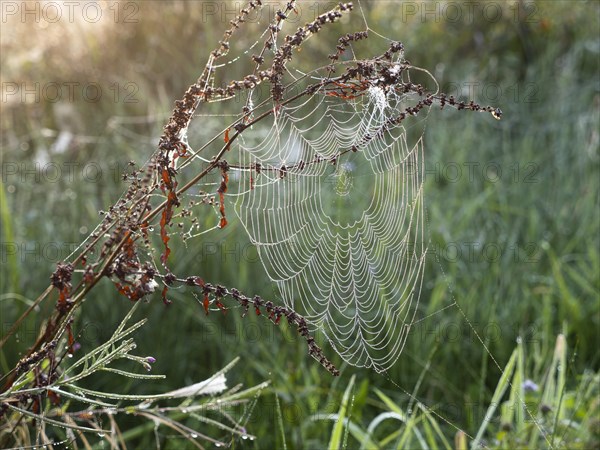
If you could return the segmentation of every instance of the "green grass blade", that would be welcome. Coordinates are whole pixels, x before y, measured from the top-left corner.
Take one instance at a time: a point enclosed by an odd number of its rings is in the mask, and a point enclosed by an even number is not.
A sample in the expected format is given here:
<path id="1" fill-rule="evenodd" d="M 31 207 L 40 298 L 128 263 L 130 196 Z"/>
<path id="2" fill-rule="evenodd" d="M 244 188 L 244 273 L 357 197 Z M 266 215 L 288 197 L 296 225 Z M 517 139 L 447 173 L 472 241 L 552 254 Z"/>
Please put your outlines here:
<path id="1" fill-rule="evenodd" d="M 8 207 L 7 200 L 4 187 L 4 183 L 0 182 L 0 222 L 2 226 L 2 232 L 0 238 L 5 244 L 14 244 L 15 240 L 12 227 L 11 213 Z M 18 265 L 17 252 L 10 252 L 6 251 L 6 266 L 8 270 L 8 286 L 4 286 L 2 289 L 3 292 L 16 292 L 19 284 L 19 269 Z"/>
<path id="2" fill-rule="evenodd" d="M 483 421 L 472 444 L 472 449 L 478 449 L 482 438 L 498 406 L 500 401 L 506 390 L 511 385 L 509 381 L 511 377 L 515 367 L 518 355 L 518 349 L 515 349 L 503 371 L 502 375 L 497 386 Z"/>
<path id="3" fill-rule="evenodd" d="M 338 450 L 342 448 L 342 441 L 345 421 L 350 412 L 348 407 L 352 392 L 355 380 L 355 374 L 351 378 L 343 396 L 341 405 L 338 414 L 338 419 L 333 428 L 328 448 L 330 450 Z"/>
<path id="4" fill-rule="evenodd" d="M 360 450 L 367 449 L 374 449 L 381 448 L 381 445 L 379 445 L 374 441 L 372 440 L 369 431 L 365 432 L 361 427 L 352 421 L 348 421 L 348 428 L 353 437 L 361 444 Z"/>
<path id="5" fill-rule="evenodd" d="M 385 420 L 391 419 L 395 419 L 403 423 L 404 422 L 404 418 L 395 412 L 386 411 L 377 415 L 369 424 L 367 430 L 367 435 L 371 443 L 372 441 L 372 437 L 374 434 L 377 427 Z M 397 439 L 400 433 L 400 429 L 381 439 L 379 443 L 379 447 L 386 448 L 387 443 Z M 372 443 L 368 446 L 365 440 L 361 446 L 361 450 L 365 448 L 371 449 L 377 447 Z"/>
<path id="6" fill-rule="evenodd" d="M 517 343 L 517 365 L 512 380 L 510 392 L 510 396 L 508 401 L 503 409 L 502 419 L 502 423 L 511 425 L 518 433 L 522 431 L 525 426 L 523 396 L 522 384 L 524 380 L 524 353 L 521 339 L 519 339 Z"/>
<path id="7" fill-rule="evenodd" d="M 282 447 L 283 450 L 287 450 L 287 445 L 285 437 L 282 413 L 278 395 L 276 391 L 274 394 L 275 396 L 277 416 L 277 420 L 278 430 L 281 437 Z"/>
<path id="8" fill-rule="evenodd" d="M 452 450 L 451 444 L 443 433 L 441 428 L 438 422 L 429 411 L 425 406 L 419 403 L 419 407 L 427 420 L 444 446 L 446 450 Z"/>
<path id="9" fill-rule="evenodd" d="M 403 410 L 392 400 L 382 392 L 379 389 L 375 388 L 375 392 L 378 397 L 383 401 L 390 411 L 397 413 L 402 419 L 405 423 L 407 420 L 407 416 Z"/>
<path id="10" fill-rule="evenodd" d="M 565 389 L 566 379 L 566 373 L 567 369 L 566 365 L 567 355 L 567 346 L 566 339 L 564 334 L 559 334 L 557 337 L 554 356 L 554 360 L 556 361 L 555 369 L 557 373 L 557 382 L 552 406 L 555 411 L 554 426 L 553 424 L 552 436 L 550 437 L 550 441 L 553 445 L 558 424 L 565 414 L 561 409 L 563 397 Z M 554 373 L 550 372 L 549 377 L 554 377 Z"/>
<path id="11" fill-rule="evenodd" d="M 412 442 L 413 433 L 420 445 L 419 448 L 428 449 L 426 442 L 421 433 L 417 427 L 417 423 L 419 422 L 419 418 L 417 417 L 416 410 L 414 410 L 406 424 L 404 431 L 400 438 L 399 442 L 396 448 L 399 450 L 403 450 L 409 448 L 415 448 Z"/>
<path id="12" fill-rule="evenodd" d="M 464 431 L 460 430 L 455 434 L 455 440 L 454 438 L 455 446 L 455 450 L 466 450 L 468 449 L 467 436 Z"/>

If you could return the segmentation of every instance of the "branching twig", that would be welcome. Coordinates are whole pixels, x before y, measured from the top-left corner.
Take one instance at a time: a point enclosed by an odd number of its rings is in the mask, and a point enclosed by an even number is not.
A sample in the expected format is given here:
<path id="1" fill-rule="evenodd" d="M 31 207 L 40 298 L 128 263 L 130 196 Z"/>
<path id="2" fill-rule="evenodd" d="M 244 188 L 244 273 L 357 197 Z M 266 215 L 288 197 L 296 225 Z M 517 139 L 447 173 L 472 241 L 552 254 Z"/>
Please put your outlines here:
<path id="1" fill-rule="evenodd" d="M 342 102 L 352 101 L 375 90 L 413 96 L 416 101 L 385 121 L 374 133 L 366 134 L 351 148 L 342 149 L 329 160 L 318 157 L 311 161 L 298 161 L 287 167 L 259 167 L 265 171 L 279 171 L 281 176 L 293 169 L 301 170 L 308 165 L 334 163 L 340 156 L 359 151 L 374 139 L 382 139 L 387 132 L 407 119 L 434 105 L 478 112 L 487 112 L 499 119 L 502 111 L 491 107 L 460 101 L 439 92 L 429 92 L 421 85 L 406 81 L 405 74 L 413 68 L 403 57 L 404 46 L 394 41 L 383 54 L 366 60 L 339 61 L 349 46 L 368 37 L 368 32 L 348 33 L 340 38 L 327 66 L 321 67 L 327 75 L 314 81 L 318 69 L 286 85 L 284 80 L 288 65 L 294 57 L 293 50 L 302 46 L 308 38 L 352 10 L 352 3 L 342 3 L 286 37 L 277 49 L 276 44 L 285 20 L 295 9 L 295 1 L 288 2 L 286 8 L 278 11 L 268 27 L 268 34 L 260 53 L 252 56 L 254 67 L 251 73 L 222 87 L 215 87 L 215 61 L 229 53 L 231 36 L 245 23 L 250 12 L 261 7 L 261 0 L 252 0 L 231 23 L 217 48 L 211 52 L 203 72 L 178 101 L 164 129 L 157 149 L 146 165 L 125 175 L 131 182 L 122 198 L 106 212 L 100 225 L 68 263 L 59 263 L 49 286 L 17 321 L 0 341 L 0 347 L 4 346 L 26 317 L 56 289 L 58 293 L 56 308 L 35 342 L 3 381 L 2 392 L 12 392 L 17 379 L 30 386 L 29 396 L 53 391 L 46 388 L 58 379 L 58 366 L 54 360 L 54 351 L 60 339 L 67 332 L 69 352 L 74 344 L 71 327 L 74 312 L 82 303 L 85 296 L 105 277 L 113 281 L 119 292 L 135 302 L 153 293 L 158 285 L 155 279 L 163 281 L 162 298 L 168 304 L 168 288 L 176 283 L 197 287 L 204 297 L 204 306 L 207 313 L 211 304 L 225 310 L 222 300 L 227 297 L 241 305 L 245 313 L 252 307 L 258 315 L 263 314 L 277 325 L 283 316 L 307 342 L 309 354 L 316 359 L 334 376 L 340 373 L 310 335 L 307 320 L 295 311 L 255 296 L 246 296 L 237 289 L 210 284 L 195 276 L 185 278 L 174 275 L 168 265 L 171 250 L 169 230 L 184 194 L 212 174 L 220 170 L 221 182 L 216 192 L 219 196 L 221 229 L 227 225 L 224 204 L 229 169 L 260 170 L 257 165 L 228 164 L 224 156 L 240 136 L 267 118 L 277 118 L 281 112 L 301 99 L 326 95 Z M 248 93 L 248 100 L 260 83 L 270 83 L 270 95 L 253 108 L 247 100 L 238 119 L 225 129 L 225 141 L 196 173 L 183 186 L 179 186 L 177 162 L 184 161 L 181 167 L 189 167 L 199 153 L 217 141 L 218 136 L 210 138 L 196 151 L 187 143 L 187 131 L 200 104 L 231 97 L 241 92 Z M 142 246 L 152 247 L 148 234 L 150 226 L 160 227 L 162 247 L 160 265 L 139 260 Z M 35 403 L 24 395 L 5 403 L 0 413 L 9 409 L 37 418 Z M 291 88 L 301 80 L 311 82 L 294 94 Z M 260 70 L 271 53 L 272 60 L 269 68 Z M 53 360 L 45 369 L 38 369 L 44 360 Z M 340 76 L 333 76 L 336 68 L 346 68 Z M 31 380 L 25 376 L 35 370 L 39 374 Z M 165 199 L 155 204 L 151 201 L 156 195 Z M 164 422 L 164 418 L 156 412 L 152 416 Z M 120 352 L 127 355 L 129 347 L 123 347 Z M 84 431 L 80 427 L 72 426 L 73 430 Z M 108 359 L 98 366 L 105 367 Z M 80 277 L 74 283 L 72 276 Z"/>

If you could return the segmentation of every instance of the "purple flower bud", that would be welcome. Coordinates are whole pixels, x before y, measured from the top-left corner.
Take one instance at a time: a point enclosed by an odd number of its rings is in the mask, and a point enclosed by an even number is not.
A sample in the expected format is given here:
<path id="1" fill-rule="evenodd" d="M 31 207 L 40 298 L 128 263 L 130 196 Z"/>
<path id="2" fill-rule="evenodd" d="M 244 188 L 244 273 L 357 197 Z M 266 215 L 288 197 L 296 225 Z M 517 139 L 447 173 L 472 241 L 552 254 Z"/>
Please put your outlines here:
<path id="1" fill-rule="evenodd" d="M 522 389 L 526 392 L 534 392 L 538 391 L 539 387 L 536 383 L 529 379 L 526 379 L 522 384 Z"/>
<path id="2" fill-rule="evenodd" d="M 156 359 L 154 357 L 150 356 L 148 357 L 146 357 L 146 361 L 152 364 L 156 362 Z"/>

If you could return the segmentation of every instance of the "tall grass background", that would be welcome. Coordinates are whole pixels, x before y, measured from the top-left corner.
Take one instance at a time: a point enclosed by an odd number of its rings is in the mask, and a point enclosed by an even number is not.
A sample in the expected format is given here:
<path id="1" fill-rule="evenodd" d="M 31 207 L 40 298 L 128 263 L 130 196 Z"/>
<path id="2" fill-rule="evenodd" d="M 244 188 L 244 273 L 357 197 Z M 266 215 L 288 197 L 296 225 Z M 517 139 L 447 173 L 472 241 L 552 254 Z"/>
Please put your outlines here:
<path id="1" fill-rule="evenodd" d="M 453 447 L 456 430 L 449 422 L 476 436 L 499 384 L 502 371 L 518 347 L 522 383 L 526 377 L 543 387 L 556 350 L 556 336 L 562 333 L 568 345 L 565 392 L 582 393 L 582 379 L 598 374 L 600 333 L 599 84 L 599 6 L 598 2 L 542 1 L 521 4 L 527 14 L 516 20 L 516 2 L 497 3 L 503 14 L 496 20 L 487 19 L 480 9 L 455 21 L 445 16 L 410 16 L 393 2 L 363 2 L 369 23 L 376 30 L 405 44 L 409 61 L 434 73 L 443 91 L 461 86 L 468 97 L 468 82 L 474 82 L 475 102 L 498 105 L 504 112 L 503 120 L 494 123 L 480 115 L 432 110 L 425 136 L 426 159 L 425 196 L 431 244 L 420 307 L 421 317 L 437 312 L 448 305 L 457 304 L 414 326 L 400 361 L 385 376 L 341 364 L 342 376 L 335 380 L 308 356 L 302 339 L 257 317 L 240 318 L 238 313 L 205 315 L 197 301 L 182 289 L 171 293 L 173 304 L 167 309 L 157 297 L 137 310 L 149 320 L 137 335 L 139 353 L 156 357 L 152 373 L 165 373 L 164 381 L 111 385 L 113 378 L 95 378 L 98 390 L 143 393 L 166 391 L 207 378 L 238 355 L 242 361 L 227 375 L 231 382 L 250 386 L 270 379 L 272 387 L 261 395 L 247 427 L 259 440 L 235 443 L 242 448 L 324 448 L 336 434 L 333 421 L 320 414 L 350 415 L 351 423 L 366 426 L 382 410 L 417 408 L 408 393 L 440 415 L 434 418 Z M 199 74 L 207 56 L 226 24 L 221 15 L 210 15 L 201 1 L 138 2 L 134 11 L 121 2 L 120 18 L 96 23 L 36 23 L 13 20 L 2 26 L 2 179 L 0 201 L 2 252 L 0 302 L 3 334 L 46 285 L 54 267 L 99 221 L 98 211 L 111 206 L 125 188 L 118 175 L 130 159 L 142 163 L 151 154 L 175 100 Z M 179 248 L 172 267 L 175 273 L 200 273 L 204 279 L 277 300 L 277 296 L 242 228 L 234 220 L 227 229 Z M 92 348 L 109 337 L 131 305 L 106 281 L 88 297 L 75 322 L 83 348 Z M 55 102 L 5 95 L 7 83 L 46 85 L 51 82 L 99 83 L 103 94 L 98 101 L 75 100 Z M 54 306 L 47 302 L 21 326 L 16 340 L 0 354 L 0 371 L 7 372 L 36 337 L 40 324 Z M 599 445 L 598 391 L 590 391 L 572 407 L 587 409 L 577 445 Z M 506 442 L 514 430 L 497 413 L 486 432 L 487 444 Z M 324 37 L 303 48 L 324 60 L 331 47 Z M 155 446 L 154 435 L 142 432 L 131 442 L 139 448 Z M 340 434 L 350 448 L 358 447 L 359 433 Z M 73 137 L 64 148 L 58 145 L 60 134 Z M 344 393 L 352 377 L 351 406 Z M 164 438 L 165 449 L 184 444 Z M 124 23 L 125 13 L 133 11 L 136 22 Z M 385 424 L 383 434 L 398 426 Z M 69 176 L 65 164 L 75 164 Z M 310 3 L 324 10 L 327 3 Z M 36 175 L 21 170 L 34 167 Z M 469 6 L 458 3 L 464 14 Z"/>

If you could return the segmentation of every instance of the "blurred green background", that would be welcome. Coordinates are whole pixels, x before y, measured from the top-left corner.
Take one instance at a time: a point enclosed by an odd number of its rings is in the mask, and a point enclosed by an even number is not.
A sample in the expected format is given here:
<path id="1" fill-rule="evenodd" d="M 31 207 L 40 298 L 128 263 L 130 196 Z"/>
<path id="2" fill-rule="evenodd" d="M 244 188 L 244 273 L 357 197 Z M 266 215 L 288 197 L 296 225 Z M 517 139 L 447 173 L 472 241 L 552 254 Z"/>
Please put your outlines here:
<path id="1" fill-rule="evenodd" d="M 159 392 L 205 379 L 239 354 L 242 362 L 228 374 L 231 383 L 250 385 L 271 379 L 271 388 L 261 396 L 247 427 L 259 440 L 235 443 L 244 448 L 278 448 L 323 448 L 328 442 L 332 421 L 313 420 L 312 414 L 336 412 L 350 375 L 358 377 L 352 420 L 368 424 L 383 403 L 372 393 L 375 386 L 406 408 L 410 393 L 441 415 L 440 425 L 451 438 L 456 431 L 449 422 L 472 434 L 476 433 L 501 374 L 496 364 L 503 367 L 521 336 L 529 378 L 542 384 L 557 333 L 565 331 L 569 348 L 569 388 L 576 389 L 579 373 L 600 368 L 600 306 L 599 112 L 600 3 L 596 1 L 474 2 L 431 2 L 377 1 L 361 3 L 371 29 L 404 43 L 408 61 L 433 73 L 443 91 L 501 108 L 505 115 L 499 123 L 484 115 L 433 109 L 425 133 L 425 197 L 431 242 L 418 317 L 434 315 L 414 326 L 400 361 L 385 375 L 342 365 L 342 377 L 334 380 L 307 354 L 305 342 L 284 326 L 276 327 L 261 318 L 214 314 L 206 317 L 197 301 L 183 290 L 171 291 L 172 304 L 167 310 L 157 297 L 141 308 L 150 321 L 138 334 L 139 353 L 156 357 L 153 372 L 167 374 L 165 381 L 150 385 L 132 381 L 97 380 L 99 390 Z M 130 159 L 142 164 L 153 151 L 174 103 L 201 72 L 208 55 L 241 2 L 99 2 L 102 17 L 75 5 L 72 22 L 65 16 L 56 21 L 42 1 L 38 13 L 22 16 L 21 2 L 3 2 L 1 37 L 2 129 L 1 240 L 1 318 L 3 333 L 47 285 L 55 263 L 65 258 L 99 221 L 98 211 L 114 203 L 126 187 L 119 177 Z M 174 273 L 201 275 L 206 280 L 278 300 L 242 228 L 232 217 L 225 232 L 190 242 L 171 263 Z M 76 321 L 84 348 L 108 338 L 130 304 L 106 281 L 87 299 Z M 54 306 L 49 303 L 20 328 L 18 339 L 1 353 L 0 370 L 5 373 L 34 339 L 40 323 Z M 306 43 L 302 51 L 324 62 L 340 33 L 362 29 L 358 9 L 354 18 Z M 290 31 L 333 5 L 329 2 L 302 2 Z M 217 119 L 195 124 L 196 137 L 220 124 Z M 283 418 L 283 433 L 274 430 L 277 395 Z M 154 436 L 142 437 L 136 446 L 154 446 Z M 241 36 L 237 42 L 241 49 L 255 40 Z M 377 53 L 368 40 L 362 43 L 366 53 Z M 165 439 L 166 448 L 177 448 L 177 443 Z M 274 2 L 268 2 L 264 14 L 274 10 Z M 329 347 L 325 351 L 339 364 Z M 6 7 L 15 3 L 17 13 Z"/>

